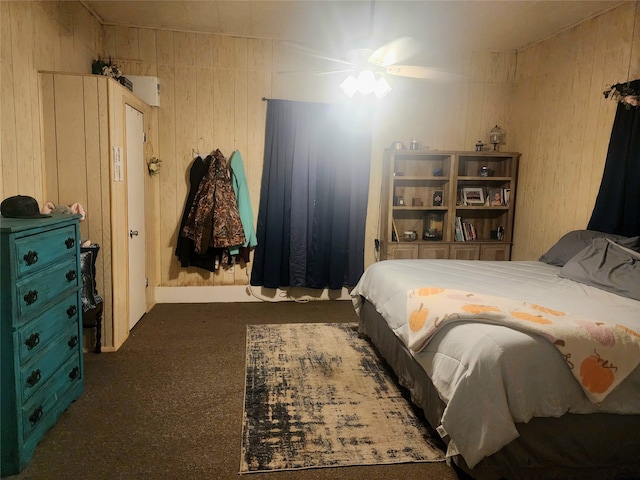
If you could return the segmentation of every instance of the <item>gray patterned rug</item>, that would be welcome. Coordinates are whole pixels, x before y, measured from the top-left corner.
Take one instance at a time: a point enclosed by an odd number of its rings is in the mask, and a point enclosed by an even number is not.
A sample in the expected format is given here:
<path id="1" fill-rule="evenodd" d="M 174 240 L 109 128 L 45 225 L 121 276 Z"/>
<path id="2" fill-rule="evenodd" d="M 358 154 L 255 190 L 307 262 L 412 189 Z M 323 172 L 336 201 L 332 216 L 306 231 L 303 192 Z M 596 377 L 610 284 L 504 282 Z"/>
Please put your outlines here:
<path id="1" fill-rule="evenodd" d="M 359 338 L 354 324 L 283 324 L 277 325 L 248 325 L 247 330 L 247 348 L 245 397 L 243 417 L 243 434 L 240 473 L 342 466 L 444 461 L 444 455 L 421 422 L 385 367 L 366 340 Z"/>

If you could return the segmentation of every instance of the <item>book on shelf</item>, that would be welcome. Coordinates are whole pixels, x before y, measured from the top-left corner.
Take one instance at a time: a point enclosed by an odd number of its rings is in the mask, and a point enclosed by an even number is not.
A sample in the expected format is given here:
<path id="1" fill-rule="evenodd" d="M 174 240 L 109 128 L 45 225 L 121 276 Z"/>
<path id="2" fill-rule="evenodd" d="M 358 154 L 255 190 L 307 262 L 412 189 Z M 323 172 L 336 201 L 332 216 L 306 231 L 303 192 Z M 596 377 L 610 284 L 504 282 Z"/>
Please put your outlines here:
<path id="1" fill-rule="evenodd" d="M 475 227 L 472 223 L 463 221 L 461 217 L 456 217 L 454 225 L 455 240 L 460 242 L 476 240 L 477 239 L 477 235 Z"/>
<path id="2" fill-rule="evenodd" d="M 463 242 L 465 241 L 465 237 L 463 232 L 463 228 L 462 221 L 461 217 L 456 217 L 455 220 L 454 226 L 455 240 L 459 242 Z"/>
<path id="3" fill-rule="evenodd" d="M 511 189 L 503 189 L 503 199 L 505 207 L 510 205 L 510 195 Z"/>
<path id="4" fill-rule="evenodd" d="M 463 222 L 463 231 L 465 235 L 465 239 L 466 241 L 470 241 L 475 240 L 475 230 L 472 223 L 467 222 Z"/>
<path id="5" fill-rule="evenodd" d="M 472 240 L 472 237 L 470 228 L 470 224 L 468 222 L 464 222 L 462 223 L 463 227 L 463 232 L 465 240 L 466 241 Z"/>

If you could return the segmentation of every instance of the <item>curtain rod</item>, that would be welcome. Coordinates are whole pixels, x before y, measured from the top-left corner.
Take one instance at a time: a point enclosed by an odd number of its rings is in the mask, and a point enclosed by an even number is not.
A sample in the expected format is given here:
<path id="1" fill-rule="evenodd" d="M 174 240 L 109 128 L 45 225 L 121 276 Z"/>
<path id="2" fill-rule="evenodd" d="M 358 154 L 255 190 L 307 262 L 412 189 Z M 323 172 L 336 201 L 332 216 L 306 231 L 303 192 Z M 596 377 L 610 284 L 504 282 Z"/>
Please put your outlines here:
<path id="1" fill-rule="evenodd" d="M 262 101 L 276 100 L 286 102 L 306 103 L 321 104 L 326 104 L 328 105 L 332 103 L 328 102 L 318 102 L 308 101 L 294 100 L 276 99 L 264 97 L 261 98 Z"/>

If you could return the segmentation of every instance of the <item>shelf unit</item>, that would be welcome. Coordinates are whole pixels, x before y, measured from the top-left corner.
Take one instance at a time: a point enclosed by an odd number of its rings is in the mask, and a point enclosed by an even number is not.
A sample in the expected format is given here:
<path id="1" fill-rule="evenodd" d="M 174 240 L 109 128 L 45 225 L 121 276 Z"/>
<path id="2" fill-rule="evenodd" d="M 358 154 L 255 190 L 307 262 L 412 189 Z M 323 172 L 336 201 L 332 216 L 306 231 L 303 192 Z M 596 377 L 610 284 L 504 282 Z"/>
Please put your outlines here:
<path id="1" fill-rule="evenodd" d="M 381 197 L 380 259 L 439 258 L 497 260 L 510 260 L 518 163 L 520 153 L 496 152 L 478 152 L 386 149 L 384 157 L 384 170 Z M 458 242 L 455 231 L 456 217 L 474 226 L 476 239 Z M 461 192 L 469 188 L 476 192 L 480 191 L 485 202 L 477 205 L 465 202 Z M 502 196 L 507 189 L 509 193 L 509 203 L 493 207 L 486 197 L 497 190 Z"/>

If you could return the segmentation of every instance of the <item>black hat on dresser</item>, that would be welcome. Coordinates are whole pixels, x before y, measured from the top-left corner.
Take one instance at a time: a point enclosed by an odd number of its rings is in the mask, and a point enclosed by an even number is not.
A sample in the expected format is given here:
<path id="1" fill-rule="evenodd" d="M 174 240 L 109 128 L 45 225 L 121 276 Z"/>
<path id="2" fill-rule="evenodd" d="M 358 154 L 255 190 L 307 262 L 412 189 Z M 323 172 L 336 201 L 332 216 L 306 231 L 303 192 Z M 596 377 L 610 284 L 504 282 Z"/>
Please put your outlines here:
<path id="1" fill-rule="evenodd" d="M 3 217 L 8 218 L 33 219 L 36 218 L 48 218 L 52 216 L 50 215 L 40 213 L 39 205 L 35 199 L 29 196 L 18 195 L 4 199 L 0 205 L 0 213 Z"/>

